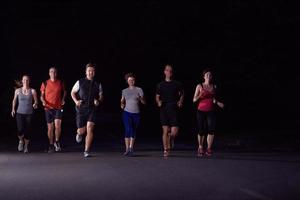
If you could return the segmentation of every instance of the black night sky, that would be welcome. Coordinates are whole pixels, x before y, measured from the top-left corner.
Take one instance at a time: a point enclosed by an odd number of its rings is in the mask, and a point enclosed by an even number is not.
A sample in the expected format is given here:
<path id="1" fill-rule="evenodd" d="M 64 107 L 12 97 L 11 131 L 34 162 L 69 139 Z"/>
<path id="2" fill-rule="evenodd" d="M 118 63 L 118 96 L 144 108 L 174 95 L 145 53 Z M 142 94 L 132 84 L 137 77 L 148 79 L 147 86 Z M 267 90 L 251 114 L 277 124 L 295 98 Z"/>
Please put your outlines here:
<path id="1" fill-rule="evenodd" d="M 226 105 L 225 109 L 219 112 L 219 131 L 228 134 L 237 130 L 248 131 L 257 131 L 257 135 L 265 131 L 283 134 L 296 131 L 299 123 L 297 94 L 300 83 L 296 73 L 299 48 L 299 28 L 300 16 L 297 9 L 287 1 L 200 1 L 192 3 L 185 2 L 177 3 L 171 1 L 164 3 L 155 0 L 143 1 L 133 1 L 88 3 L 87 1 L 70 1 L 44 0 L 33 2 L 24 1 L 20 2 L 12 0 L 1 5 L 1 69 L 2 73 L 1 84 L 1 124 L 7 128 L 1 132 L 1 137 L 5 137 L 15 131 L 15 122 L 10 116 L 11 101 L 13 96 L 13 80 L 20 78 L 22 74 L 30 74 L 32 78 L 32 87 L 38 89 L 42 81 L 48 78 L 48 68 L 52 65 L 58 66 L 60 75 L 66 82 L 69 97 L 65 110 L 65 121 L 75 125 L 75 117 L 73 105 L 69 93 L 74 82 L 84 76 L 84 65 L 91 61 L 97 63 L 97 78 L 103 85 L 105 99 L 100 112 L 118 116 L 121 112 L 119 105 L 121 90 L 126 87 L 123 77 L 126 72 L 134 72 L 137 76 L 137 84 L 144 89 L 148 104 L 143 109 L 143 128 L 158 130 L 155 136 L 160 137 L 159 113 L 154 103 L 155 86 L 163 77 L 163 66 L 168 63 L 174 66 L 175 78 L 183 83 L 186 94 L 182 123 L 183 134 L 192 135 L 195 117 L 195 105 L 191 102 L 196 84 L 201 80 L 201 71 L 207 67 L 213 68 L 215 80 L 218 86 L 220 95 Z M 44 126 L 42 108 L 37 111 Z M 120 122 L 112 126 L 121 126 Z"/>

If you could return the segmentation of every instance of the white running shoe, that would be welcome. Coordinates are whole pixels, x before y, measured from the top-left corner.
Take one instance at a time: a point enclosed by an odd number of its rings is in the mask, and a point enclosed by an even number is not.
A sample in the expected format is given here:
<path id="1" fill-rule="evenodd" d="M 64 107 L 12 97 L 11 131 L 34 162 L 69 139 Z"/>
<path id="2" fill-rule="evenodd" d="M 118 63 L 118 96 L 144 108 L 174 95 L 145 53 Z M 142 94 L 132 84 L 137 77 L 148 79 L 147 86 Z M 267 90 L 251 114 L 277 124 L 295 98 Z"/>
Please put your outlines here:
<path id="1" fill-rule="evenodd" d="M 91 157 L 91 155 L 88 151 L 84 151 L 84 156 L 85 158 L 90 157 Z"/>
<path id="2" fill-rule="evenodd" d="M 18 152 L 19 150 L 20 152 L 24 150 L 24 142 L 21 140 L 19 140 L 18 148 Z"/>
<path id="3" fill-rule="evenodd" d="M 28 144 L 25 144 L 24 147 L 24 153 L 29 153 L 28 146 Z"/>
<path id="4" fill-rule="evenodd" d="M 57 141 L 58 142 L 54 142 L 55 151 L 57 152 L 61 151 L 60 143 Z"/>
<path id="5" fill-rule="evenodd" d="M 79 143 L 82 141 L 82 135 L 79 135 L 77 132 L 76 137 L 76 142 Z"/>

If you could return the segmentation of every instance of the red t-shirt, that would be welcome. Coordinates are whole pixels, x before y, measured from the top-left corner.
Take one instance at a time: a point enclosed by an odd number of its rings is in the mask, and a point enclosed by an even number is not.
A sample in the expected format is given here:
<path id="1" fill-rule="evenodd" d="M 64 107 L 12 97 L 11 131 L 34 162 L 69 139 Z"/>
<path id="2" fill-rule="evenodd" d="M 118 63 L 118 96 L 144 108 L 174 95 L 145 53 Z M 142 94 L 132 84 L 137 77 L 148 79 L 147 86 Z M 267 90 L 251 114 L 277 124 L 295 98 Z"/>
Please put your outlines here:
<path id="1" fill-rule="evenodd" d="M 62 100 L 63 94 L 65 90 L 65 87 L 62 81 L 60 80 L 51 81 L 50 79 L 46 81 L 46 88 L 44 81 L 41 85 L 40 89 L 41 93 L 44 93 L 44 98 L 46 102 L 45 110 L 46 109 L 61 109 L 62 107 Z"/>

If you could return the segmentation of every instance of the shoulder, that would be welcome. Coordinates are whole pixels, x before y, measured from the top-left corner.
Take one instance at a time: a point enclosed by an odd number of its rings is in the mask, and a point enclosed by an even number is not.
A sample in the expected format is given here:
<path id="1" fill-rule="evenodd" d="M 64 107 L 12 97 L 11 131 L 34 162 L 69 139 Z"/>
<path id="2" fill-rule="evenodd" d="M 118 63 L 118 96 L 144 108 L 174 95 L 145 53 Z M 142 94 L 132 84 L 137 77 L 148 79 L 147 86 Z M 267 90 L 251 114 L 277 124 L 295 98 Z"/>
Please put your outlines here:
<path id="1" fill-rule="evenodd" d="M 20 94 L 21 90 L 21 88 L 17 88 L 16 90 L 15 88 L 15 94 L 18 95 Z"/>
<path id="2" fill-rule="evenodd" d="M 202 88 L 202 83 L 198 83 L 196 87 L 198 88 Z"/>
<path id="3" fill-rule="evenodd" d="M 32 94 L 36 94 L 36 90 L 32 88 L 31 89 Z"/>
<path id="4" fill-rule="evenodd" d="M 159 86 L 165 84 L 166 81 L 162 81 L 157 84 Z"/>
<path id="5" fill-rule="evenodd" d="M 182 85 L 182 83 L 181 82 L 176 80 L 172 80 L 172 83 L 178 85 Z"/>
<path id="6" fill-rule="evenodd" d="M 177 81 L 173 81 L 173 84 L 180 88 L 184 87 L 183 86 L 183 84 L 181 82 Z"/>

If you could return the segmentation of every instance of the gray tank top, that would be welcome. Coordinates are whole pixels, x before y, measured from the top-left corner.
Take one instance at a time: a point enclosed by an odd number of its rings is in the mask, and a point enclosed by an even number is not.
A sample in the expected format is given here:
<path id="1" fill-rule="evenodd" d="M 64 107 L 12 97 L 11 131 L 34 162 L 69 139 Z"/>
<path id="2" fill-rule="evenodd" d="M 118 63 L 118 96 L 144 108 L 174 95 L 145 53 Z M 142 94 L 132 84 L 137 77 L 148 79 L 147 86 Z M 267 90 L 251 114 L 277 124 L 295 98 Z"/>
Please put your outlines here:
<path id="1" fill-rule="evenodd" d="M 22 88 L 19 88 L 18 95 L 18 104 L 17 113 L 22 114 L 32 114 L 33 112 L 33 108 L 32 104 L 33 100 L 32 90 L 30 87 L 30 91 L 28 95 L 23 94 L 22 92 Z"/>

